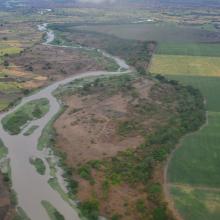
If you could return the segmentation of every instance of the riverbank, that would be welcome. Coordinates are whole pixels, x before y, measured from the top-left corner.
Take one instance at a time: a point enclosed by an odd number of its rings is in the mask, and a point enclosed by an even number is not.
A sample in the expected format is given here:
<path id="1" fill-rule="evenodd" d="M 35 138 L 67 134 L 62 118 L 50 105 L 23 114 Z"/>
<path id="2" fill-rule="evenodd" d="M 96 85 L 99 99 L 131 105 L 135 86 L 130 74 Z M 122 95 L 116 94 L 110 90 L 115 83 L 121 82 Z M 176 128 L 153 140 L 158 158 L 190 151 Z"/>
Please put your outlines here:
<path id="1" fill-rule="evenodd" d="M 50 108 L 47 114 L 41 118 L 31 121 L 27 127 L 27 131 L 31 126 L 38 126 L 34 132 L 28 136 L 21 134 L 12 136 L 5 131 L 4 130 L 1 124 L 1 136 L 4 143 L 8 149 L 8 158 L 10 158 L 11 176 L 14 190 L 16 191 L 18 200 L 18 205 L 23 208 L 29 217 L 33 220 L 48 219 L 48 215 L 41 205 L 41 201 L 48 201 L 64 216 L 66 220 L 75 219 L 79 219 L 77 212 L 67 203 L 60 196 L 57 192 L 52 189 L 48 183 L 48 181 L 51 177 L 48 165 L 45 175 L 39 175 L 33 166 L 30 162 L 30 158 L 40 158 L 46 165 L 46 158 L 52 156 L 51 153 L 46 150 L 39 152 L 37 149 L 37 143 L 43 129 L 47 123 L 60 109 L 60 105 L 57 100 L 53 97 L 52 92 L 58 88 L 58 86 L 66 84 L 77 79 L 89 76 L 96 76 L 114 74 L 118 74 L 118 72 L 111 72 L 98 71 L 94 72 L 88 72 L 68 78 L 59 82 L 57 82 L 27 97 L 23 98 L 19 104 L 8 112 L 1 114 L 0 118 L 1 120 L 18 109 L 25 104 L 37 99 L 46 98 L 49 102 Z M 58 179 L 62 178 L 62 171 L 61 173 L 57 173 L 57 175 L 61 175 Z M 40 191 L 36 191 L 36 189 L 40 189 Z M 115 60 L 119 60 L 117 57 Z"/>

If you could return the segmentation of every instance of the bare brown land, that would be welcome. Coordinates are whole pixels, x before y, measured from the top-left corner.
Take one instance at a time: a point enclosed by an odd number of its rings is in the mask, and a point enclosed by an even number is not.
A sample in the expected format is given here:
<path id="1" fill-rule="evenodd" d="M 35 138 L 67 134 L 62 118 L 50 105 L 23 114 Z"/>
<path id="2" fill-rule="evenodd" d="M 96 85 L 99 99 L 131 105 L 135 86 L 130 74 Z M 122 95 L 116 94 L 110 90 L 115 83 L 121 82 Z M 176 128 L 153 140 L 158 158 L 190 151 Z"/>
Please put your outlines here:
<path id="1" fill-rule="evenodd" d="M 26 50 L 19 55 L 21 56 L 12 57 L 9 61 L 11 64 L 22 71 L 33 72 L 37 76 L 41 76 L 45 77 L 45 82 L 48 83 L 48 79 L 51 81 L 60 80 L 71 75 L 78 73 L 87 71 L 100 70 L 105 70 L 115 65 L 113 61 L 102 57 L 99 53 L 91 51 L 82 51 L 82 50 L 57 47 L 42 45 L 38 45 Z"/>
<path id="2" fill-rule="evenodd" d="M 155 80 L 140 77 L 132 80 L 128 78 L 121 76 L 121 78 L 110 78 L 109 81 L 97 80 L 93 83 L 84 85 L 82 89 L 64 96 L 63 100 L 67 107 L 67 109 L 55 123 L 55 128 L 57 132 L 57 145 L 62 151 L 66 153 L 68 165 L 74 169 L 74 177 L 79 183 L 77 195 L 81 203 L 94 201 L 98 201 L 100 214 L 109 218 L 118 216 L 118 219 L 129 220 L 157 219 L 158 215 L 167 219 L 174 219 L 166 207 L 165 199 L 162 192 L 163 176 L 163 162 L 167 155 L 174 146 L 181 134 L 177 129 L 181 129 L 182 123 L 180 106 L 186 101 L 191 99 L 187 89 L 167 83 L 159 83 Z M 187 115 L 191 112 L 191 106 Z"/>
<path id="3" fill-rule="evenodd" d="M 137 133 L 126 137 L 122 136 L 117 133 L 117 129 L 118 123 L 123 122 L 128 120 L 131 109 L 128 103 L 134 101 L 132 97 L 120 92 L 111 96 L 107 96 L 99 94 L 88 95 L 83 97 L 76 95 L 69 97 L 65 97 L 65 102 L 68 106 L 68 110 L 56 121 L 55 126 L 60 136 L 58 145 L 65 146 L 65 149 L 68 153 L 68 161 L 75 166 L 85 163 L 91 160 L 98 160 L 115 156 L 120 151 L 125 151 L 126 149 L 135 148 L 143 142 L 143 137 Z M 146 81 L 142 82 L 137 82 L 134 86 L 138 88 L 139 92 L 144 99 L 148 97 L 149 92 L 153 83 L 152 81 Z M 153 125 L 154 120 L 149 118 L 146 123 L 149 128 Z"/>

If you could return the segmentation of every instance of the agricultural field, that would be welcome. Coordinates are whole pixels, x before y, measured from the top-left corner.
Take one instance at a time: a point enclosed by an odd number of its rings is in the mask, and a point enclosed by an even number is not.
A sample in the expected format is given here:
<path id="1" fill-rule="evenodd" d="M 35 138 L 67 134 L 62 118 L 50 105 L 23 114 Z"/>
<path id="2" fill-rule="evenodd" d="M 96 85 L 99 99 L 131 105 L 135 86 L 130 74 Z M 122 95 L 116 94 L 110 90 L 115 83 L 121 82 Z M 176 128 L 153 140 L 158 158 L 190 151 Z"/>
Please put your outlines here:
<path id="1" fill-rule="evenodd" d="M 197 56 L 175 55 L 166 55 L 162 54 L 164 55 L 154 55 L 151 66 L 150 71 L 153 73 L 169 75 L 174 75 L 178 74 L 178 75 L 199 76 L 220 76 L 220 57 L 215 57 Z"/>
<path id="2" fill-rule="evenodd" d="M 219 220 L 220 216 L 220 193 L 219 189 L 208 189 L 194 188 L 190 186 L 186 185 L 178 186 L 172 186 L 171 188 L 171 192 L 175 202 L 176 206 L 184 218 L 184 219 L 191 220 L 199 219 L 200 220 L 205 220 L 209 219 L 214 220 Z"/>
<path id="3" fill-rule="evenodd" d="M 203 56 L 220 57 L 220 44 L 216 43 L 159 43 L 158 48 L 157 46 L 156 54 L 176 55 L 199 56 Z"/>
<path id="4" fill-rule="evenodd" d="M 42 78 L 40 78 L 29 71 L 23 71 L 18 67 L 9 62 L 9 59 L 12 57 L 18 56 L 27 48 L 32 46 L 41 40 L 42 34 L 43 33 L 39 33 L 34 25 L 30 23 L 21 23 L 17 24 L 1 21 L 0 32 L 1 36 L 0 43 L 0 91 L 1 89 L 0 98 L 0 111 L 7 109 L 21 97 L 26 94 L 31 90 L 42 85 Z M 1 12 L 0 16 L 4 16 Z"/>
<path id="5" fill-rule="evenodd" d="M 146 41 L 167 42 L 165 43 L 174 42 L 183 43 L 183 42 L 187 43 L 198 42 L 215 42 L 219 40 L 220 34 L 219 32 L 206 30 L 204 29 L 194 28 L 188 25 L 176 25 L 175 23 L 159 22 L 160 23 L 140 24 L 135 24 L 107 25 L 90 25 L 78 26 L 77 29 L 102 33 L 113 35 L 120 38 L 129 39 L 135 40 Z"/>
<path id="6" fill-rule="evenodd" d="M 211 219 L 216 220 L 220 218 L 219 205 L 219 196 L 220 188 L 219 169 L 220 153 L 219 149 L 220 135 L 220 104 L 218 94 L 220 93 L 219 56 L 219 44 L 198 43 L 188 44 L 184 43 L 180 44 L 172 43 L 167 44 L 165 42 L 158 45 L 157 50 L 152 62 L 150 71 L 155 74 L 160 74 L 165 75 L 170 79 L 176 80 L 180 82 L 184 85 L 190 85 L 200 90 L 205 98 L 207 113 L 207 122 L 196 132 L 188 135 L 182 139 L 177 149 L 174 153 L 169 164 L 167 176 L 168 178 L 168 186 L 170 194 L 174 201 L 175 206 L 178 210 L 180 214 L 184 219 L 191 220 Z"/>

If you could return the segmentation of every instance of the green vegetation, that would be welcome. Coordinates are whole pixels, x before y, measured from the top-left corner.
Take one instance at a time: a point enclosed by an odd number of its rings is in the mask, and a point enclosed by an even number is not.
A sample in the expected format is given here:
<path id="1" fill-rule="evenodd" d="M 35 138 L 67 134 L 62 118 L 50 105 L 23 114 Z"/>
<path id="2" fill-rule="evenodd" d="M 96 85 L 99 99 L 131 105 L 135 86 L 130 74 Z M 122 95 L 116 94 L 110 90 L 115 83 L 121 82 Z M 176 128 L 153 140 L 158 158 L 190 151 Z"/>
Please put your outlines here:
<path id="1" fill-rule="evenodd" d="M 0 138 L 0 160 L 6 156 L 8 152 L 8 150 L 6 146 L 4 144 Z"/>
<path id="2" fill-rule="evenodd" d="M 19 83 L 13 82 L 0 82 L 0 90 L 7 93 L 8 92 L 17 91 L 21 90 L 21 85 L 20 87 Z"/>
<path id="3" fill-rule="evenodd" d="M 197 90 L 190 87 L 183 87 L 177 84 L 175 87 L 177 94 L 176 101 L 177 99 L 177 107 L 178 115 L 173 115 L 165 125 L 161 125 L 155 132 L 149 134 L 145 134 L 145 144 L 144 142 L 136 152 L 131 150 L 124 152 L 119 153 L 116 158 L 115 156 L 110 163 L 106 162 L 107 172 L 107 177 L 115 184 L 119 183 L 122 181 L 133 183 L 140 182 L 147 183 L 152 173 L 152 168 L 153 164 L 157 161 L 163 161 L 175 146 L 178 142 L 181 136 L 190 131 L 194 131 L 205 121 L 203 99 L 201 95 Z M 161 82 L 165 81 L 168 83 L 165 78 L 161 78 Z M 131 128 L 129 127 L 129 133 Z"/>
<path id="4" fill-rule="evenodd" d="M 99 33 L 94 31 L 83 30 L 77 29 L 74 24 L 69 23 L 67 24 L 56 24 L 50 25 L 50 29 L 51 28 L 57 31 L 62 32 L 62 40 L 69 43 L 68 44 L 72 43 L 104 50 L 113 55 L 121 57 L 125 59 L 130 65 L 134 66 L 138 69 L 146 70 L 147 65 L 151 58 L 152 52 L 154 50 L 155 44 L 154 40 L 149 41 L 127 40 L 111 36 L 103 33 Z"/>
<path id="5" fill-rule="evenodd" d="M 65 111 L 65 107 L 62 107 L 58 113 L 50 120 L 44 128 L 40 137 L 38 141 L 38 147 L 37 145 L 38 150 L 43 150 L 45 148 L 49 148 L 53 147 L 55 143 L 54 142 L 54 138 L 56 135 L 55 129 L 53 128 L 53 124 L 55 120 L 63 113 L 61 112 Z"/>
<path id="6" fill-rule="evenodd" d="M 82 166 L 78 169 L 78 172 L 80 177 L 89 181 L 90 181 L 91 185 L 94 181 L 91 174 L 91 167 L 87 164 Z"/>
<path id="7" fill-rule="evenodd" d="M 219 145 L 220 139 L 219 133 L 220 129 L 220 104 L 218 96 L 220 92 L 219 57 L 219 44 L 200 43 L 195 44 L 183 43 L 178 44 L 174 43 L 160 43 L 157 49 L 158 55 L 155 55 L 151 69 L 152 73 L 158 73 L 165 74 L 169 79 L 178 81 L 185 85 L 190 85 L 200 90 L 205 97 L 207 112 L 207 124 L 198 131 L 187 136 L 181 140 L 180 146 L 175 152 L 168 168 L 168 179 L 171 185 L 171 192 L 176 206 L 181 215 L 187 220 L 214 219 L 218 220 L 220 216 L 219 209 L 219 196 L 220 180 L 218 172 L 220 157 Z"/>
<path id="8" fill-rule="evenodd" d="M 32 159 L 31 157 L 30 162 L 31 164 L 35 166 L 36 170 L 40 175 L 44 175 L 46 170 L 45 164 L 44 164 L 43 160 L 39 158 L 36 158 Z"/>
<path id="9" fill-rule="evenodd" d="M 81 47 L 77 44 L 73 42 L 66 40 L 62 33 L 58 31 L 56 31 L 56 37 L 52 44 L 60 46 L 67 46 L 71 48 L 78 49 L 79 49 L 80 52 L 86 56 L 87 55 L 89 59 L 94 60 L 99 64 L 102 64 L 106 71 L 117 71 L 119 68 L 118 64 L 111 58 L 104 57 L 102 54 L 102 53 L 95 49 L 91 50 L 89 50 L 85 48 L 79 48 Z"/>
<path id="10" fill-rule="evenodd" d="M 25 212 L 21 207 L 17 207 L 17 208 L 16 212 L 17 210 L 15 217 L 14 216 L 13 220 L 30 220 L 30 219 Z"/>
<path id="11" fill-rule="evenodd" d="M 5 38 L 4 40 L 0 40 L 0 64 L 2 64 L 4 60 L 4 58 L 8 56 L 9 55 L 19 54 L 22 50 L 22 49 L 18 47 L 18 42 L 9 41 Z"/>
<path id="12" fill-rule="evenodd" d="M 32 133 L 40 126 L 34 125 L 32 126 L 22 135 L 27 136 L 28 136 L 32 134 Z"/>
<path id="13" fill-rule="evenodd" d="M 78 26 L 77 29 L 102 33 L 106 34 L 113 35 L 120 38 L 144 41 L 151 41 L 153 40 L 160 43 L 163 42 L 170 43 L 176 42 L 180 43 L 185 42 L 207 42 L 214 41 L 215 37 L 217 37 L 217 33 L 213 31 L 202 30 L 189 25 L 181 25 L 169 22 L 155 22 L 157 23 L 141 24 L 125 24 L 117 25 L 111 24 L 103 25 L 97 24 L 99 25 L 94 25 Z"/>
<path id="14" fill-rule="evenodd" d="M 49 101 L 46 99 L 44 98 L 36 100 L 32 101 L 31 101 L 25 104 L 17 110 L 14 112 L 8 115 L 4 118 L 2 119 L 2 123 L 5 130 L 6 130 L 11 134 L 15 135 L 20 133 L 25 125 L 30 121 L 33 120 L 38 119 L 44 116 L 49 110 Z"/>
<path id="15" fill-rule="evenodd" d="M 154 55 L 152 62 L 152 64 L 150 70 L 151 72 L 157 74 L 174 75 L 178 75 L 197 76 L 195 75 L 202 76 L 220 76 L 220 71 L 219 73 L 220 65 L 220 57 L 215 57 L 197 56 L 171 55 Z"/>
<path id="16" fill-rule="evenodd" d="M 56 134 L 55 130 L 52 125 L 58 116 L 64 111 L 65 111 L 65 107 L 62 107 L 60 111 L 57 114 L 52 120 L 48 122 L 47 126 L 44 129 L 41 136 L 38 141 L 38 150 L 42 150 L 46 147 L 48 148 L 52 148 L 55 154 L 59 159 L 58 164 L 58 166 L 62 167 L 63 171 L 64 171 L 63 176 L 64 177 L 66 184 L 67 182 L 68 195 L 63 191 L 58 182 L 55 176 L 56 170 L 55 165 L 48 159 L 49 164 L 50 168 L 51 174 L 53 177 L 48 182 L 52 188 L 58 192 L 65 201 L 69 201 L 69 198 L 73 198 L 76 192 L 78 187 L 78 183 L 73 179 L 72 178 L 72 169 L 68 168 L 66 164 L 66 155 L 55 147 L 55 140 Z"/>
<path id="17" fill-rule="evenodd" d="M 10 101 L 6 100 L 0 100 L 0 111 L 1 111 L 7 108 L 10 103 Z"/>
<path id="18" fill-rule="evenodd" d="M 175 186 L 171 187 L 171 192 L 175 202 L 175 204 L 181 214 L 184 218 L 184 219 L 191 220 L 199 220 L 204 219 L 204 220 L 208 219 L 217 220 L 220 218 L 220 191 L 216 191 L 211 189 L 198 189 L 188 186 L 183 186 Z"/>
<path id="19" fill-rule="evenodd" d="M 120 152 L 115 156 L 107 160 L 97 162 L 98 166 L 93 167 L 90 162 L 78 167 L 78 173 L 80 177 L 90 182 L 90 184 L 95 185 L 95 178 L 92 174 L 93 169 L 102 171 L 105 175 L 102 184 L 103 196 L 107 199 L 110 188 L 122 184 L 128 184 L 131 186 L 138 184 L 143 184 L 148 194 L 149 203 L 153 204 L 155 208 L 149 212 L 154 216 L 154 220 L 159 219 L 167 219 L 167 209 L 161 201 L 161 188 L 159 184 L 153 184 L 149 187 L 154 170 L 154 168 L 159 162 L 164 161 L 183 135 L 191 131 L 195 131 L 205 120 L 205 112 L 203 98 L 199 91 L 189 86 L 183 86 L 173 80 L 169 80 L 158 74 L 154 80 L 155 84 L 152 87 L 147 101 L 141 97 L 133 85 L 139 80 L 144 81 L 147 77 L 138 78 L 137 75 L 115 76 L 105 77 L 84 83 L 79 89 L 70 83 L 65 89 L 60 89 L 59 97 L 63 94 L 71 94 L 75 93 L 83 96 L 89 94 L 98 94 L 99 101 L 120 92 L 125 95 L 133 98 L 135 105 L 129 103 L 128 107 L 132 113 L 128 115 L 129 120 L 123 121 L 119 121 L 117 131 L 120 136 L 125 137 L 131 134 L 142 135 L 145 141 L 136 149 Z M 150 132 L 145 129 L 144 124 L 146 117 L 154 118 L 157 114 L 166 118 L 165 123 L 156 124 L 154 129 Z M 147 205 L 140 202 L 136 205 L 139 211 L 146 209 Z M 97 206 L 90 206 L 86 203 L 89 209 L 97 211 Z M 167 106 L 162 109 L 155 103 L 163 103 L 162 105 Z M 151 97 L 154 101 L 152 102 L 148 101 Z M 142 216 L 149 214 L 141 213 Z M 175 105 L 175 110 L 172 109 Z"/>
<path id="20" fill-rule="evenodd" d="M 98 220 L 99 218 L 99 204 L 97 200 L 93 199 L 94 200 L 91 200 L 80 203 L 79 208 L 83 216 L 84 216 L 89 220 Z"/>
<path id="21" fill-rule="evenodd" d="M 168 177 L 171 182 L 184 183 L 192 185 L 200 185 L 212 187 L 220 187 L 220 181 L 218 169 L 219 165 L 220 157 L 219 143 L 220 139 L 219 133 L 220 129 L 220 112 L 208 112 L 208 124 L 202 129 L 196 133 L 192 135 L 186 136 L 181 143 L 181 147 L 176 151 L 174 156 L 173 156 L 171 165 L 169 167 Z"/>
<path id="22" fill-rule="evenodd" d="M 200 56 L 217 57 L 219 57 L 220 55 L 220 44 L 210 43 L 160 43 L 157 48 L 156 53 L 157 54 L 177 55 Z"/>
<path id="23" fill-rule="evenodd" d="M 218 95 L 215 95 L 220 93 L 220 78 L 218 77 L 192 76 L 172 75 L 168 75 L 168 78 L 179 81 L 185 85 L 190 85 L 194 87 L 195 88 L 199 89 L 202 93 L 206 100 L 206 106 L 207 110 L 215 112 L 220 112 L 220 104 Z"/>
<path id="24" fill-rule="evenodd" d="M 58 192 L 64 201 L 69 202 L 69 195 L 65 193 L 59 184 L 57 179 L 56 177 L 52 177 L 54 178 L 50 178 L 48 181 L 48 184 L 56 191 Z"/>
<path id="25" fill-rule="evenodd" d="M 43 206 L 46 210 L 51 220 L 65 220 L 64 216 L 61 214 L 54 208 L 52 204 L 51 204 L 47 201 L 44 200 L 41 202 Z"/>

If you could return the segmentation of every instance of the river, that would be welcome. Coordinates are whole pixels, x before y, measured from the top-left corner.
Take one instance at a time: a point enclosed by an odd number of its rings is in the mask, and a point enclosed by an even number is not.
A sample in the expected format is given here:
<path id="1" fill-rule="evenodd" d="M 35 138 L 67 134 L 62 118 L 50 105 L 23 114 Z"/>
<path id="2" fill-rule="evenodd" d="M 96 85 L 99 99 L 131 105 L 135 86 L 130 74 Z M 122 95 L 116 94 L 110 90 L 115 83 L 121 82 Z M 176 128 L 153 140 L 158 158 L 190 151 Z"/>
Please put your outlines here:
<path id="1" fill-rule="evenodd" d="M 17 193 L 18 205 L 24 210 L 31 220 L 50 220 L 48 214 L 41 204 L 42 199 L 51 203 L 65 218 L 65 220 L 80 220 L 77 210 L 72 208 L 69 204 L 62 199 L 59 193 L 52 189 L 48 183 L 48 181 L 51 177 L 49 167 L 47 163 L 46 158 L 50 156 L 47 148 L 42 151 L 37 150 L 38 140 L 44 128 L 47 124 L 59 111 L 61 107 L 58 100 L 51 94 L 59 87 L 77 79 L 92 76 L 108 75 L 112 74 L 127 73 L 131 71 L 130 67 L 126 63 L 125 61 L 117 57 L 110 55 L 103 51 L 99 50 L 104 56 L 114 59 L 116 63 L 120 66 L 119 70 L 116 72 L 96 71 L 77 74 L 73 76 L 52 84 L 29 96 L 23 98 L 19 104 L 14 108 L 0 115 L 0 121 L 6 116 L 12 113 L 22 106 L 27 102 L 42 98 L 46 98 L 49 100 L 50 108 L 49 112 L 43 118 L 30 122 L 29 124 L 21 134 L 17 135 L 11 135 L 4 130 L 0 122 L 0 138 L 8 149 L 8 154 L 7 156 L 10 161 L 12 185 L 13 190 Z M 36 171 L 34 166 L 28 161 L 32 158 L 40 158 L 45 162 L 47 169 L 45 175 L 39 175 Z M 55 37 L 53 31 L 47 29 L 47 24 L 44 24 L 37 27 L 41 31 L 45 31 L 47 36 L 44 44 L 49 46 Z M 24 136 L 23 133 L 35 124 L 39 127 L 29 136 Z M 62 180 L 62 172 L 59 172 L 57 178 Z M 121 72 L 122 69 L 126 69 L 126 71 Z M 64 182 L 62 187 L 66 188 Z"/>

